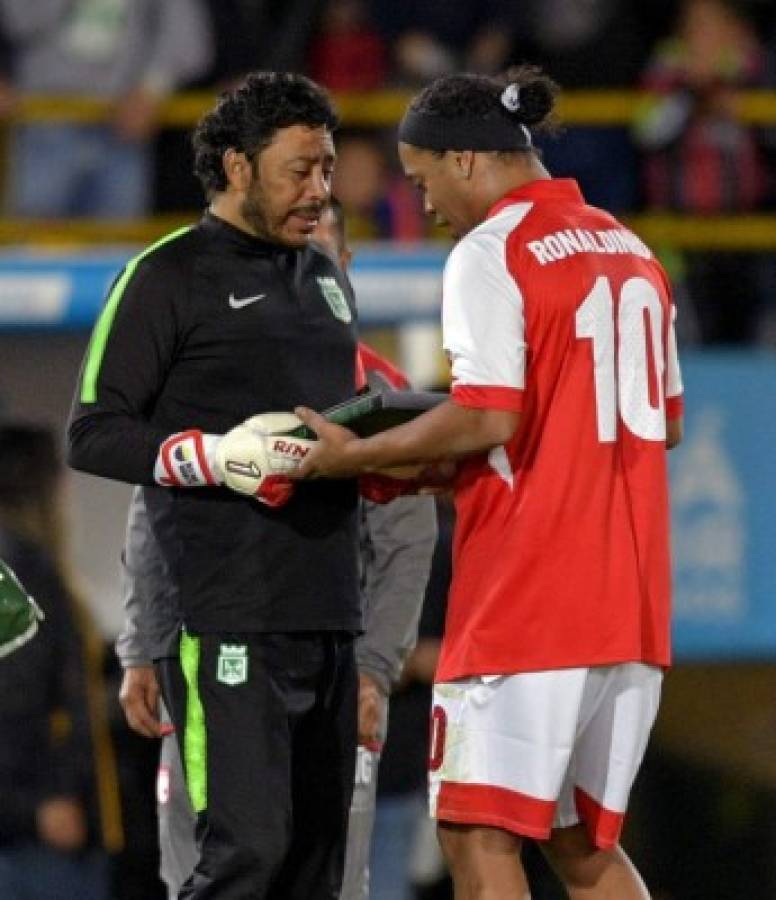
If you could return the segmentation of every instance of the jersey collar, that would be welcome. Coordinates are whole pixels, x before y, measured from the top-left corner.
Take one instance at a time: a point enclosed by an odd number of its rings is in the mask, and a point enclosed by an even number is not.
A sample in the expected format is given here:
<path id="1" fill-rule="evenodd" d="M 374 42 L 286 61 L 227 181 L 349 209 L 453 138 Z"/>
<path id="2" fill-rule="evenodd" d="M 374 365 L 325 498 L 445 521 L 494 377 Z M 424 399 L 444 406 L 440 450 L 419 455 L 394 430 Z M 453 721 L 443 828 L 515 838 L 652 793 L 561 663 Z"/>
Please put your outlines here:
<path id="1" fill-rule="evenodd" d="M 575 179 L 550 178 L 535 180 L 511 191 L 494 204 L 487 212 L 486 219 L 493 217 L 510 205 L 522 202 L 559 202 L 584 204 L 584 198 Z"/>

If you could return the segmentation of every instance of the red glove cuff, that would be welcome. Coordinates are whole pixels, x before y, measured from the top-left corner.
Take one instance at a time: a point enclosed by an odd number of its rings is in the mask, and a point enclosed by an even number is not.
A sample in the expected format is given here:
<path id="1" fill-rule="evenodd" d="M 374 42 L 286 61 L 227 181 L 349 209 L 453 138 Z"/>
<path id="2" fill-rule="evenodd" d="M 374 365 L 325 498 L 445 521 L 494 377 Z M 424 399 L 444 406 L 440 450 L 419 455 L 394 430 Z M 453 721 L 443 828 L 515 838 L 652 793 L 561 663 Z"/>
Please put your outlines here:
<path id="1" fill-rule="evenodd" d="M 256 493 L 257 499 L 264 504 L 272 508 L 278 508 L 284 506 L 292 497 L 294 490 L 294 484 L 285 475 L 268 475 L 263 480 Z"/>

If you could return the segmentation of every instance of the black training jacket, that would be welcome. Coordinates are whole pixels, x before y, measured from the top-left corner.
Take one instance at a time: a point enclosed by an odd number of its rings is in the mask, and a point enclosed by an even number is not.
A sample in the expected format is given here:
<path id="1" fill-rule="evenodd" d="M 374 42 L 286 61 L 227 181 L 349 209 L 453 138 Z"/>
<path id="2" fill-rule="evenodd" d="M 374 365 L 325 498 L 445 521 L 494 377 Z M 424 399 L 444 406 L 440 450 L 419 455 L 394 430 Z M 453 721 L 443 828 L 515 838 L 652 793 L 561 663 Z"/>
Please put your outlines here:
<path id="1" fill-rule="evenodd" d="M 296 251 L 260 241 L 207 212 L 198 225 L 172 233 L 129 262 L 114 284 L 92 337 L 83 365 L 68 430 L 70 465 L 93 474 L 143 485 L 151 526 L 178 591 L 186 625 L 191 632 L 359 630 L 360 620 L 357 568 L 356 482 L 326 481 L 299 484 L 289 505 L 275 511 L 224 488 L 164 488 L 154 485 L 153 470 L 159 446 L 171 433 L 193 428 L 220 435 L 253 414 L 290 410 L 301 404 L 320 410 L 352 396 L 355 388 L 355 313 L 351 286 L 330 257 L 314 245 Z"/>

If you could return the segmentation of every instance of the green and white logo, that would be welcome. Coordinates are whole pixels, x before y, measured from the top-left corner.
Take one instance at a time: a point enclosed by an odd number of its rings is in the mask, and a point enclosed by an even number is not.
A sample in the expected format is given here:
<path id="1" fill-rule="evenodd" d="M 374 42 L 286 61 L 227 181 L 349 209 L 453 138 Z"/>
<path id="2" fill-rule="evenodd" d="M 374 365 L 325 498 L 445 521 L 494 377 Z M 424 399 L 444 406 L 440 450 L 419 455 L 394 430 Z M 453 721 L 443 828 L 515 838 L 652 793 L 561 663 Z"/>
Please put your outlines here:
<path id="1" fill-rule="evenodd" d="M 248 674 L 247 645 L 235 645 L 221 644 L 217 667 L 217 681 L 230 686 L 234 686 L 246 682 Z"/>
<path id="2" fill-rule="evenodd" d="M 352 319 L 352 315 L 344 294 L 334 277 L 328 276 L 316 276 L 319 285 L 322 293 L 335 317 L 345 323 L 349 323 Z"/>

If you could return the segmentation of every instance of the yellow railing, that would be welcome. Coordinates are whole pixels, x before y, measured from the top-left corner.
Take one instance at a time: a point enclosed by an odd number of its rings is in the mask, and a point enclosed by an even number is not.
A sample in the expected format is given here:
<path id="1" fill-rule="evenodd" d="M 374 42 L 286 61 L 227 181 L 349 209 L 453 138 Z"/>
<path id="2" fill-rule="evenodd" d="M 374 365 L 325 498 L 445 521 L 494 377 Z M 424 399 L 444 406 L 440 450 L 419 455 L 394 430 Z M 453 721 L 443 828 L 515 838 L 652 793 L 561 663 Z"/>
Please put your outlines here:
<path id="1" fill-rule="evenodd" d="M 701 217 L 657 214 L 641 214 L 623 217 L 625 222 L 652 247 L 668 246 L 690 250 L 697 249 L 739 250 L 776 252 L 776 216 L 766 215 L 734 217 L 730 216 Z M 186 223 L 196 221 L 197 213 L 157 216 L 142 220 L 34 220 L 0 219 L 0 245 L 37 246 L 55 248 L 69 248 L 94 244 L 146 245 Z"/>
<path id="2" fill-rule="evenodd" d="M 776 251 L 776 215 L 705 217 L 655 214 L 627 216 L 627 223 L 651 245 L 695 249 Z M 139 221 L 42 221 L 0 220 L 0 245 L 37 245 L 67 247 L 88 244 L 147 244 L 197 214 L 160 216 Z M 650 101 L 650 95 L 635 91 L 569 91 L 562 96 L 559 107 L 560 120 L 567 125 L 628 126 Z M 12 120 L 25 123 L 60 121 L 97 122 L 110 117 L 111 107 L 106 101 L 70 96 L 31 96 L 21 101 Z M 411 94 L 405 91 L 386 90 L 374 93 L 334 95 L 344 125 L 364 127 L 393 127 L 402 115 Z M 215 94 L 208 92 L 178 94 L 166 101 L 160 111 L 160 124 L 165 127 L 189 128 L 213 105 Z M 776 126 L 776 91 L 743 91 L 736 99 L 736 111 L 742 122 L 759 126 Z"/>
<path id="3" fill-rule="evenodd" d="M 636 91 L 570 91 L 561 96 L 558 110 L 561 120 L 568 125 L 628 125 L 650 99 L 650 94 Z M 335 95 L 335 101 L 345 126 L 390 127 L 397 124 L 412 93 L 388 90 L 372 93 L 355 93 Z M 65 121 L 92 122 L 103 120 L 110 115 L 110 104 L 93 98 L 48 95 L 27 97 L 21 101 L 15 115 L 15 120 L 24 122 Z M 208 91 L 175 95 L 164 103 L 160 112 L 161 124 L 168 127 L 191 127 L 213 104 L 216 96 Z M 740 120 L 754 125 L 776 125 L 776 91 L 743 91 L 734 103 Z"/>

